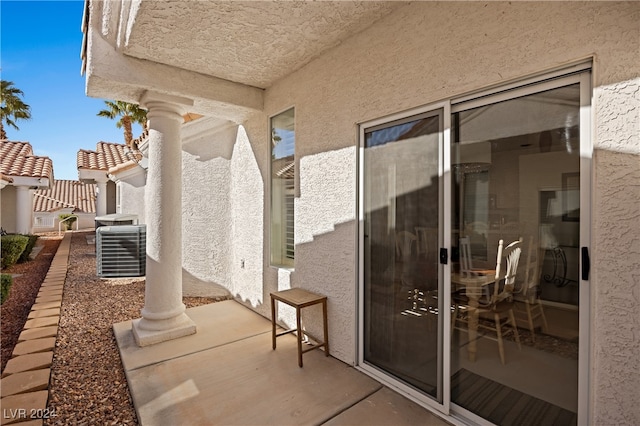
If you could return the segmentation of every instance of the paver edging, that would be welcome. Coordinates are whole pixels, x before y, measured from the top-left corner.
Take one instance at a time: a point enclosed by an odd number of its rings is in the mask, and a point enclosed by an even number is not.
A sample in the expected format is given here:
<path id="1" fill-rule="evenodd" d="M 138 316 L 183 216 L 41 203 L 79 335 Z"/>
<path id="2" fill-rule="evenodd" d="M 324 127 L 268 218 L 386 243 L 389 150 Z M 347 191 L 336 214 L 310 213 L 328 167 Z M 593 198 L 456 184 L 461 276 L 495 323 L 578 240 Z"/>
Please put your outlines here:
<path id="1" fill-rule="evenodd" d="M 25 348 L 32 346 L 39 350 L 35 352 L 28 352 L 15 355 L 15 350 L 4 371 L 0 383 L 3 390 L 6 386 L 15 388 L 17 377 L 38 377 L 37 381 L 29 391 L 3 395 L 0 402 L 3 408 L 3 414 L 0 418 L 0 424 L 37 425 L 43 425 L 42 417 L 46 416 L 49 393 L 48 389 L 53 359 L 53 352 L 57 336 L 63 290 L 66 278 L 72 233 L 67 231 L 60 243 L 34 303 L 31 308 L 28 319 L 19 337 L 16 347 Z M 49 290 L 50 285 L 57 288 Z M 55 339 L 51 347 L 51 338 Z M 7 373 L 10 362 L 11 366 Z"/>

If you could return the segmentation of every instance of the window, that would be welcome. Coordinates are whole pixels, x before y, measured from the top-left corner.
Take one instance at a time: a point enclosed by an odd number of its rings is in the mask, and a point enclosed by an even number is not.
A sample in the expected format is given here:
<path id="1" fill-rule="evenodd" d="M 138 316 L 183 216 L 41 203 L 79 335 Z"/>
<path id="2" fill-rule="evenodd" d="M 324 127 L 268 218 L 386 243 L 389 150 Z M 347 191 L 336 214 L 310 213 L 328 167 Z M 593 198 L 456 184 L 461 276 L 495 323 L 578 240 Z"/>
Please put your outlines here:
<path id="1" fill-rule="evenodd" d="M 294 109 L 292 108 L 271 118 L 271 138 L 272 142 L 271 161 L 271 239 L 270 247 L 271 257 L 271 264 L 275 266 L 293 267 L 295 250 L 294 239 L 294 207 L 295 185 L 294 181 L 295 171 L 295 150 Z"/>
<path id="2" fill-rule="evenodd" d="M 122 184 L 123 183 L 120 182 L 116 183 L 116 213 L 123 213 L 122 210 L 122 200 L 123 196 L 122 191 Z"/>

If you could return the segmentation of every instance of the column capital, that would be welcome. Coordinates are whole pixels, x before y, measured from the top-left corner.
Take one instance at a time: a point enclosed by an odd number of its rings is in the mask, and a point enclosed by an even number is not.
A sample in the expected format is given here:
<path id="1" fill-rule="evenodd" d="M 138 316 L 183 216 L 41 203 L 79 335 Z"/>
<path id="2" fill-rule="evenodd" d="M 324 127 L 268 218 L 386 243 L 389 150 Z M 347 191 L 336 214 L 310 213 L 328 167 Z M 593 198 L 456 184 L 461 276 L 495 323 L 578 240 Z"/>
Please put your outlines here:
<path id="1" fill-rule="evenodd" d="M 150 118 L 161 115 L 168 116 L 176 115 L 181 116 L 187 112 L 187 108 L 193 105 L 193 100 L 187 98 L 159 93 L 151 91 L 145 91 L 140 100 L 140 105 L 148 110 L 148 115 Z"/>

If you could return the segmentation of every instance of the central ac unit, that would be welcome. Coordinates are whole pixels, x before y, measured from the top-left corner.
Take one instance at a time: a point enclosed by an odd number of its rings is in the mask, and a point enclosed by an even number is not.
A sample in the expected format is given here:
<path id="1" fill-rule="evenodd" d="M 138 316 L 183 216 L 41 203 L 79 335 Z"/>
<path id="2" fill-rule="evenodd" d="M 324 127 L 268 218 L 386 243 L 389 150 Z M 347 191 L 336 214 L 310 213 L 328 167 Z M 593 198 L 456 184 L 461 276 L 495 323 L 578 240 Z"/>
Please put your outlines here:
<path id="1" fill-rule="evenodd" d="M 124 225 L 120 226 L 104 226 L 96 229 L 96 255 L 97 275 L 101 277 L 133 277 L 144 276 L 146 273 L 146 225 Z"/>

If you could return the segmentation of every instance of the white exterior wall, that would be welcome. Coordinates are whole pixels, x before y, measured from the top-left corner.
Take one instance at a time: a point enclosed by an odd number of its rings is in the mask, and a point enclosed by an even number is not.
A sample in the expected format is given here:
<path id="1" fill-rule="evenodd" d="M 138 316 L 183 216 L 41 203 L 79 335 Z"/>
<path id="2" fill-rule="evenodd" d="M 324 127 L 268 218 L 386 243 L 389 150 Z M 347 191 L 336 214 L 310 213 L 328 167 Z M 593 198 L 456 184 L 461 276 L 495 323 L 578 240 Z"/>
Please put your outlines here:
<path id="1" fill-rule="evenodd" d="M 8 233 L 16 233 L 16 188 L 11 185 L 7 185 L 2 189 L 1 202 L 0 209 L 1 207 L 1 219 L 2 217 L 1 227 Z"/>
<path id="2" fill-rule="evenodd" d="M 591 332 L 594 345 L 591 355 L 592 420 L 597 424 L 634 423 L 640 416 L 635 399 L 637 395 L 640 343 L 632 331 L 640 327 L 640 294 L 638 290 L 640 263 L 640 224 L 638 218 L 640 145 L 638 141 L 640 11 L 638 3 L 447 3 L 417 2 L 401 9 L 269 88 L 265 97 L 265 114 L 246 123 L 254 153 L 265 180 L 263 247 L 268 250 L 268 117 L 289 107 L 296 106 L 296 153 L 299 182 L 296 203 L 296 270 L 291 276 L 292 284 L 329 295 L 331 354 L 349 363 L 355 362 L 357 265 L 356 184 L 357 123 L 366 121 L 594 56 L 594 146 L 592 210 L 592 303 Z M 268 267 L 263 282 L 247 283 L 238 296 L 245 300 L 278 288 L 278 272 Z"/>
<path id="3" fill-rule="evenodd" d="M 135 214 L 138 218 L 138 224 L 145 224 L 145 205 L 144 201 L 145 195 L 145 175 L 144 172 L 133 178 L 125 180 L 121 180 L 116 183 L 116 205 L 120 208 L 116 209 L 116 213 L 127 214 Z M 117 199 L 119 196 L 120 202 L 119 206 Z"/>
<path id="4" fill-rule="evenodd" d="M 183 281 L 202 285 L 219 284 L 232 291 L 229 269 L 233 251 L 231 235 L 231 178 L 230 164 L 238 126 L 222 125 L 215 119 L 200 119 L 185 125 L 182 130 L 182 145 L 183 181 L 182 201 Z"/>
<path id="5" fill-rule="evenodd" d="M 262 285 L 266 266 L 269 262 L 267 245 L 264 234 L 268 228 L 264 215 L 265 204 L 269 205 L 265 198 L 265 186 L 269 179 L 269 168 L 259 168 L 258 159 L 268 158 L 270 154 L 268 150 L 270 145 L 260 144 L 251 144 L 247 129 L 243 126 L 238 126 L 236 142 L 233 148 L 231 167 L 231 182 L 230 195 L 232 220 L 230 237 L 233 243 L 229 270 L 232 281 L 232 294 L 264 315 L 270 318 L 269 291 Z M 263 132 L 265 128 L 258 128 L 257 133 Z"/>
<path id="6" fill-rule="evenodd" d="M 71 214 L 71 209 L 63 209 L 63 210 L 52 212 L 35 212 L 34 215 L 33 232 L 36 233 L 58 231 L 58 228 L 60 220 L 59 218 L 60 214 Z M 95 213 L 73 213 L 78 217 L 77 221 L 73 224 L 72 230 L 76 230 L 76 223 L 78 224 L 78 230 L 95 228 Z M 38 218 L 42 218 L 43 222 L 47 222 L 52 224 L 52 226 L 39 225 Z M 65 228 L 64 224 L 60 227 L 63 232 Z"/>
<path id="7" fill-rule="evenodd" d="M 633 333 L 640 328 L 640 225 L 638 217 L 640 194 L 639 127 L 640 60 L 640 5 L 636 3 L 517 3 L 417 2 L 401 8 L 266 90 L 264 114 L 257 114 L 232 131 L 226 129 L 185 138 L 183 146 L 184 188 L 183 192 L 184 268 L 189 274 L 226 286 L 235 297 L 268 317 L 268 292 L 297 285 L 329 296 L 329 326 L 332 355 L 350 364 L 356 360 L 357 288 L 357 169 L 358 123 L 452 97 L 570 63 L 593 57 L 593 139 L 594 143 L 591 238 L 591 306 L 582 308 L 591 311 L 591 421 L 595 424 L 634 424 L 640 421 L 637 390 L 640 386 L 640 339 Z M 269 117 L 292 106 L 296 108 L 296 257 L 294 273 L 269 267 Z M 283 317 L 290 322 L 291 312 Z"/>

